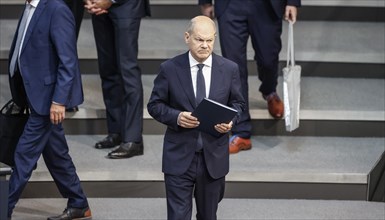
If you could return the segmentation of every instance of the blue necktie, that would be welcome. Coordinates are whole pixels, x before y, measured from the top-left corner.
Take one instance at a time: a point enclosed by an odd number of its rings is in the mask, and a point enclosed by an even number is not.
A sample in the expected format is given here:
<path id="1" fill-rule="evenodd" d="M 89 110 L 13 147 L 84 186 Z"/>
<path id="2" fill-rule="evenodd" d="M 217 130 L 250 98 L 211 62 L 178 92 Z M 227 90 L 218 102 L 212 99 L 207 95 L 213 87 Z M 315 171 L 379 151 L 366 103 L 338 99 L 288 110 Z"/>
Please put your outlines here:
<path id="1" fill-rule="evenodd" d="M 14 49 L 13 54 L 11 59 L 9 69 L 11 78 L 14 74 L 16 69 L 15 69 L 18 58 L 21 45 L 21 41 L 23 37 L 26 27 L 26 25 L 28 18 L 30 12 L 31 6 L 30 4 L 27 4 L 24 11 L 21 22 L 20 23 L 18 31 L 17 38 Z"/>
<path id="2" fill-rule="evenodd" d="M 202 70 L 204 66 L 204 64 L 197 64 L 198 69 L 199 68 L 197 73 L 196 90 L 196 104 L 198 105 L 206 96 L 205 80 L 203 74 Z"/>

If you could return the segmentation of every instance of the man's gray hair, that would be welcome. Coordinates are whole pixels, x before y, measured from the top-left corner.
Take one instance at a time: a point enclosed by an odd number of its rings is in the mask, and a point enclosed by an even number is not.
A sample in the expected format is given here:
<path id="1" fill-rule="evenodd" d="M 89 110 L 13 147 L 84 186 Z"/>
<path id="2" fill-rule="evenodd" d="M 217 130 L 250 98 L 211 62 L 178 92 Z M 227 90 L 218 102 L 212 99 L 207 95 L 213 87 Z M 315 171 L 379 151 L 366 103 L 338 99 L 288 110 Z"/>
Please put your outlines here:
<path id="1" fill-rule="evenodd" d="M 214 21 L 208 17 L 206 16 L 200 15 L 202 16 L 197 16 L 191 19 L 187 28 L 187 32 L 190 34 L 192 34 L 194 30 L 195 26 L 198 22 L 199 21 L 206 20 L 204 21 L 209 21 L 213 26 L 214 30 L 216 30 L 216 25 Z"/>

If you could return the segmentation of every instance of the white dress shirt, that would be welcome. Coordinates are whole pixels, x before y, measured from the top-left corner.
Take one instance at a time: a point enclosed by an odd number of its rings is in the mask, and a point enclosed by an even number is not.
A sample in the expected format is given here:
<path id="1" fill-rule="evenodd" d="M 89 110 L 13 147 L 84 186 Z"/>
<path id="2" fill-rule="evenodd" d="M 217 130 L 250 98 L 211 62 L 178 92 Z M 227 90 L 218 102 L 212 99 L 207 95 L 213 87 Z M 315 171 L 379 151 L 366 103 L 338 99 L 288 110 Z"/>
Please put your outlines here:
<path id="1" fill-rule="evenodd" d="M 202 71 L 205 81 L 206 94 L 205 98 L 209 97 L 210 88 L 211 82 L 212 59 L 212 55 L 210 55 L 202 64 L 204 64 Z M 197 64 L 201 64 L 200 63 L 193 58 L 191 54 L 191 52 L 189 52 L 189 59 L 191 76 L 195 97 L 196 95 L 196 85 L 198 68 Z"/>

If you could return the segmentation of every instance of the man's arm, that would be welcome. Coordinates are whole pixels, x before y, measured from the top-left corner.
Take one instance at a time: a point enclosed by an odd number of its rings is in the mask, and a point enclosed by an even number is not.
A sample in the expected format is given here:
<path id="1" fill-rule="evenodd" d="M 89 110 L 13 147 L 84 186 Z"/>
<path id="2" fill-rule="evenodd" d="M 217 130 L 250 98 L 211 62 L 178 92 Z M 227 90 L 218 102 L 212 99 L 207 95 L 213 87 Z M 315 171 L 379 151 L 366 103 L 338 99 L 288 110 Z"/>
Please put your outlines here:
<path id="1" fill-rule="evenodd" d="M 163 68 L 161 64 L 160 71 L 154 81 L 154 86 L 151 94 L 150 99 L 147 105 L 147 109 L 150 115 L 156 120 L 162 123 L 175 130 L 178 130 L 178 125 L 177 123 L 179 114 L 182 112 L 169 106 L 169 81 Z"/>
<path id="2" fill-rule="evenodd" d="M 55 12 L 51 20 L 50 33 L 52 42 L 55 48 L 59 61 L 57 69 L 57 79 L 50 109 L 50 118 L 53 124 L 59 124 L 65 119 L 65 105 L 70 98 L 70 94 L 73 86 L 73 82 L 76 75 L 74 74 L 79 74 L 78 65 L 78 59 L 76 45 L 76 39 L 75 22 L 69 9 L 65 6 L 61 7 L 57 7 Z"/>

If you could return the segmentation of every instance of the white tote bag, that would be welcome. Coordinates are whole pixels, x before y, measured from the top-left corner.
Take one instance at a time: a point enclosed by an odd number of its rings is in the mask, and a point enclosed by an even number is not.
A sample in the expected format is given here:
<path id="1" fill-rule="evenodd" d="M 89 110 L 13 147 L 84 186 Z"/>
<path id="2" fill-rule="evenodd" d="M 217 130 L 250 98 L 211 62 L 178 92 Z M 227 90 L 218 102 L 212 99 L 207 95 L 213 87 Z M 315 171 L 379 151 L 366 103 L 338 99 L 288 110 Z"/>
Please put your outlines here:
<path id="1" fill-rule="evenodd" d="M 284 106 L 284 116 L 285 120 L 286 130 L 290 132 L 294 130 L 299 127 L 300 100 L 300 84 L 301 70 L 301 66 L 295 65 L 294 54 L 294 44 L 293 23 L 289 21 L 288 34 L 288 39 L 287 60 L 287 64 L 285 68 L 283 68 L 283 84 Z"/>

